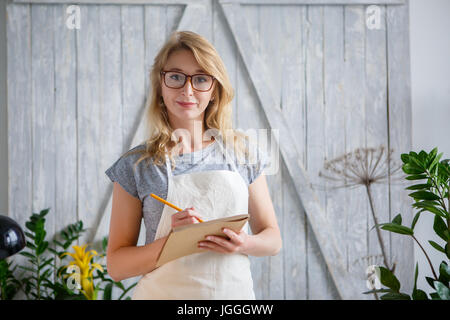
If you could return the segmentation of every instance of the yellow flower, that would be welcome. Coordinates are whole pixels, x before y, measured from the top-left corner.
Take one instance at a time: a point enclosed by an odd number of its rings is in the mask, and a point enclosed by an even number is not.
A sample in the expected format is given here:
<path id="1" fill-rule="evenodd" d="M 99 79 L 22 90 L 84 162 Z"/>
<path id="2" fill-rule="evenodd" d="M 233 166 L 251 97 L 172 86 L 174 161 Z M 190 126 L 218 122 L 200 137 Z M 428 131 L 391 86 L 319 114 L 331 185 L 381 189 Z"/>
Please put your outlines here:
<path id="1" fill-rule="evenodd" d="M 67 255 L 71 256 L 74 260 L 67 265 L 63 267 L 63 269 L 73 265 L 77 266 L 79 269 L 79 277 L 81 284 L 82 289 L 81 292 L 85 295 L 87 299 L 92 300 L 96 300 L 96 293 L 94 289 L 93 278 L 92 278 L 94 270 L 98 269 L 103 272 L 103 268 L 100 264 L 91 262 L 94 256 L 98 255 L 95 250 L 90 250 L 86 252 L 86 245 L 81 247 L 76 245 L 72 247 L 75 251 L 75 253 L 71 253 L 67 252 L 63 253 L 60 257 Z M 65 276 L 66 277 L 70 277 L 70 274 Z"/>

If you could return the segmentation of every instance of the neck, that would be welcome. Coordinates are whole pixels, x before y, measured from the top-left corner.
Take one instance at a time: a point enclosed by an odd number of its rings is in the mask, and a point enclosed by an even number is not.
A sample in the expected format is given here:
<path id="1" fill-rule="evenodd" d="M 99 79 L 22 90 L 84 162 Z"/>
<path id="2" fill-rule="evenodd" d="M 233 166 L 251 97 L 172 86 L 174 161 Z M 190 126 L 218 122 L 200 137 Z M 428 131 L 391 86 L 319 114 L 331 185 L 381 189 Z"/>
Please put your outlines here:
<path id="1" fill-rule="evenodd" d="M 180 130 L 177 133 L 177 137 L 182 137 L 179 140 L 179 144 L 182 149 L 180 153 L 186 153 L 195 151 L 199 150 L 203 148 L 211 142 L 209 141 L 203 141 L 203 134 L 206 130 L 203 119 L 203 117 L 199 119 L 193 119 L 180 121 L 180 119 L 170 119 L 170 123 L 174 131 Z"/>

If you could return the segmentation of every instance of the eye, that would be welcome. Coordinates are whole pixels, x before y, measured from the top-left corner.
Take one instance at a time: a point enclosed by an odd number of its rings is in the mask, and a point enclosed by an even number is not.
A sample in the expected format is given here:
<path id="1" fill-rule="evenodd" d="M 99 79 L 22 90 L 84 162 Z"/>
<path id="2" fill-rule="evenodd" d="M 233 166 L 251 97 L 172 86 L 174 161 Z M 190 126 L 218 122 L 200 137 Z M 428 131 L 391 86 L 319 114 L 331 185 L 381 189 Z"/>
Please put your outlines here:
<path id="1" fill-rule="evenodd" d="M 178 74 L 173 74 L 169 76 L 171 77 L 170 78 L 174 80 L 178 80 L 176 81 L 180 80 L 180 75 Z"/>
<path id="2" fill-rule="evenodd" d="M 207 78 L 203 76 L 198 76 L 200 77 L 196 77 L 196 81 L 200 83 L 207 82 L 208 80 Z"/>

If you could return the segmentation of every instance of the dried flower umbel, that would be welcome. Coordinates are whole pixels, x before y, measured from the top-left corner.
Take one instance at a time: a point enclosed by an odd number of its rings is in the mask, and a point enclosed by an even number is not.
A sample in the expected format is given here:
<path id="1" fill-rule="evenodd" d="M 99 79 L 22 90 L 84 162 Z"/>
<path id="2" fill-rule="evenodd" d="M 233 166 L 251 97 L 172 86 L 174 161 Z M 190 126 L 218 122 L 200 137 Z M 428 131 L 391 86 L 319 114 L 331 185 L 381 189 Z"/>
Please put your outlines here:
<path id="1" fill-rule="evenodd" d="M 395 262 L 392 267 L 389 267 L 384 245 L 378 225 L 378 220 L 375 212 L 373 199 L 371 191 L 371 185 L 375 183 L 390 183 L 402 179 L 401 170 L 401 164 L 395 161 L 392 157 L 394 150 L 392 149 L 388 151 L 383 145 L 376 148 L 359 148 L 351 152 L 329 161 L 325 161 L 324 167 L 324 171 L 319 172 L 319 176 L 334 182 L 336 185 L 331 188 L 354 188 L 360 186 L 365 186 L 369 201 L 372 215 L 375 225 L 378 240 L 381 250 L 385 266 L 393 272 L 395 269 Z"/>

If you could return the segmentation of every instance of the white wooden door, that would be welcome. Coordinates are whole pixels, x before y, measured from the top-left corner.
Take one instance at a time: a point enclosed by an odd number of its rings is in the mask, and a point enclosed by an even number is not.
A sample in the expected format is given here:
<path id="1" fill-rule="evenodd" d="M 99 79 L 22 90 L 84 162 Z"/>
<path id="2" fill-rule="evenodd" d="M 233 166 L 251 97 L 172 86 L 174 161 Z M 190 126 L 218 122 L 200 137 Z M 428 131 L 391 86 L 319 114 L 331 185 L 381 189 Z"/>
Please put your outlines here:
<path id="1" fill-rule="evenodd" d="M 380 254 L 369 206 L 364 189 L 332 189 L 318 175 L 326 159 L 332 159 L 357 148 L 384 145 L 395 150 L 397 155 L 411 148 L 411 121 L 409 80 L 408 3 L 403 1 L 373 1 L 380 13 L 380 27 L 375 29 L 367 28 L 367 1 L 282 1 L 230 0 L 152 1 L 80 0 L 81 29 L 70 29 L 66 27 L 67 9 L 73 3 L 63 0 L 17 0 L 7 6 L 8 58 L 9 187 L 9 215 L 24 224 L 32 212 L 51 207 L 47 221 L 49 236 L 81 218 L 90 230 L 81 243 L 99 240 L 108 233 L 112 186 L 103 171 L 121 154 L 144 139 L 144 104 L 147 93 L 149 70 L 155 54 L 173 30 L 191 30 L 204 36 L 213 43 L 223 58 L 236 92 L 233 104 L 235 128 L 265 128 L 278 130 L 281 165 L 278 173 L 267 177 L 283 238 L 283 251 L 275 257 L 251 258 L 257 299 L 374 299 L 361 293 L 367 290 L 364 275 L 368 257 Z M 411 221 L 411 210 L 402 185 L 384 184 L 373 189 L 379 221 L 386 222 L 401 211 L 406 221 Z M 396 273 L 408 293 L 412 288 L 413 246 L 407 239 L 383 232 L 390 260 L 397 262 Z"/>

